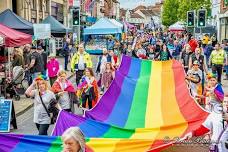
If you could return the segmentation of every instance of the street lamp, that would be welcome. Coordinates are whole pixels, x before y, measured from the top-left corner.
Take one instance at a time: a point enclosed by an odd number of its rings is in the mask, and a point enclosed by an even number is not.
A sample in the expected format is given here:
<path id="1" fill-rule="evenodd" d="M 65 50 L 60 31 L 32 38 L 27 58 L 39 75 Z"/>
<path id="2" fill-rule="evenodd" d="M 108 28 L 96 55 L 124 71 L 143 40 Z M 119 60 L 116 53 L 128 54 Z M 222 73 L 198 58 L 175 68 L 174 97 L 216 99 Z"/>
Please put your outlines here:
<path id="1" fill-rule="evenodd" d="M 151 17 L 151 22 L 154 29 L 155 31 L 155 23 L 153 17 Z"/>

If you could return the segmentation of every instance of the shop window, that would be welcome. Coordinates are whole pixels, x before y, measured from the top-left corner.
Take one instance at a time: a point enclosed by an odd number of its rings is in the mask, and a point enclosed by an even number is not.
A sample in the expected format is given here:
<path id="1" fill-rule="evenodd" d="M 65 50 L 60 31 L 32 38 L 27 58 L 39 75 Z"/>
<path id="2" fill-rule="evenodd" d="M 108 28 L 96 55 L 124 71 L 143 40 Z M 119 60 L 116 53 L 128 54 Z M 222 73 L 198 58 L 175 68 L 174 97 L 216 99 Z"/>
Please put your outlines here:
<path id="1" fill-rule="evenodd" d="M 45 2 L 46 6 L 46 12 L 49 12 L 49 0 L 46 0 L 46 4 Z"/>
<path id="2" fill-rule="evenodd" d="M 31 0 L 31 9 L 36 10 L 36 0 Z"/>
<path id="3" fill-rule="evenodd" d="M 43 5 L 42 0 L 37 1 L 39 2 L 39 11 L 42 11 Z"/>

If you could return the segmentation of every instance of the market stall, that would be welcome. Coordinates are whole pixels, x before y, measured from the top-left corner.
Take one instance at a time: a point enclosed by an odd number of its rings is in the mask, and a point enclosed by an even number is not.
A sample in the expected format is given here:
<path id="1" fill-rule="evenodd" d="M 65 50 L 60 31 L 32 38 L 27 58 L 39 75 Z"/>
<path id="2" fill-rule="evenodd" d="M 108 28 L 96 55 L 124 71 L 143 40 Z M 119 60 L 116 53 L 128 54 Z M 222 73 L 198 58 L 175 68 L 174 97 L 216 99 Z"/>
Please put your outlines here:
<path id="1" fill-rule="evenodd" d="M 8 84 L 11 80 L 11 71 L 12 71 L 10 67 L 10 54 L 12 53 L 13 49 L 13 47 L 18 47 L 27 44 L 31 44 L 32 42 L 32 36 L 18 31 L 12 29 L 4 25 L 0 24 L 0 36 L 3 40 L 2 41 L 1 48 L 0 48 L 2 53 L 2 51 L 4 52 L 3 55 L 8 55 L 8 63 L 0 63 L 0 74 L 1 78 L 0 89 L 1 94 L 3 91 L 3 99 L 8 97 L 6 93 L 7 87 L 9 87 Z M 13 101 L 11 99 L 12 106 L 11 111 L 11 117 L 9 111 L 9 120 L 12 120 L 8 123 L 10 123 L 13 125 L 14 129 L 17 129 L 17 126 L 15 113 Z M 4 67 L 8 66 L 8 68 L 6 68 Z M 4 51 L 7 50 L 7 52 Z M 8 130 L 9 132 L 9 129 Z"/>
<path id="2" fill-rule="evenodd" d="M 51 34 L 54 36 L 59 35 L 57 36 L 61 35 L 65 35 L 65 34 L 73 31 L 69 28 L 68 28 L 61 23 L 53 17 L 49 15 L 49 16 L 45 18 L 42 22 L 42 23 L 46 24 L 50 24 L 51 28 Z"/>
<path id="3" fill-rule="evenodd" d="M 57 20 L 53 17 L 50 14 L 49 16 L 45 18 L 42 22 L 42 24 L 50 24 L 51 34 L 51 39 L 47 39 L 45 40 L 46 44 L 46 50 L 45 48 L 46 52 L 48 50 L 49 54 L 51 51 L 50 46 L 51 46 L 55 45 L 55 49 L 56 49 L 54 54 L 56 55 L 56 52 L 58 56 L 60 52 L 61 51 L 63 46 L 64 38 L 68 33 L 72 33 L 72 29 L 69 28 L 64 25 Z M 53 44 L 50 44 L 51 43 Z M 60 44 L 62 45 L 59 45 Z"/>
<path id="4" fill-rule="evenodd" d="M 180 32 L 185 31 L 185 27 L 183 22 L 177 22 L 173 24 L 174 25 L 169 26 L 169 31 L 174 32 Z"/>
<path id="5" fill-rule="evenodd" d="M 91 54 L 102 54 L 102 49 L 107 47 L 107 38 L 111 36 L 113 36 L 117 38 L 120 38 L 122 31 L 122 29 L 118 26 L 112 23 L 109 19 L 105 18 L 101 18 L 93 25 L 84 29 L 84 39 L 86 51 Z"/>
<path id="6" fill-rule="evenodd" d="M 32 36 L 18 31 L 12 29 L 4 25 L 0 24 L 0 36 L 3 40 L 2 41 L 3 44 L 2 45 L 3 51 L 7 49 L 8 59 L 8 65 L 10 62 L 10 54 L 12 51 L 13 47 L 18 47 L 27 44 L 31 44 L 32 42 Z M 1 56 L 1 58 L 5 58 L 6 53 L 3 53 L 4 56 Z M 4 62 L 0 64 L 4 64 L 5 61 L 1 61 Z M 11 71 L 10 69 L 10 65 L 9 67 L 9 71 Z"/>
<path id="7" fill-rule="evenodd" d="M 33 24 L 29 22 L 21 17 L 17 15 L 9 9 L 7 9 L 1 13 L 0 16 L 0 23 L 5 25 L 10 28 L 24 33 L 33 34 Z"/>
<path id="8" fill-rule="evenodd" d="M 109 19 L 113 24 L 121 28 L 122 31 L 123 29 L 123 24 L 121 24 L 121 23 L 114 19 Z"/>
<path id="9" fill-rule="evenodd" d="M 0 35 L 3 39 L 2 50 L 3 51 L 1 55 L 2 55 L 1 58 L 5 60 L 0 61 L 3 63 L 0 63 L 2 68 L 8 66 L 8 70 L 1 70 L 5 73 L 0 75 L 4 76 L 3 75 L 5 76 L 1 78 L 11 77 L 10 71 L 11 73 L 12 69 L 10 67 L 10 55 L 13 51 L 13 47 L 18 47 L 27 44 L 31 44 L 32 42 L 32 36 L 18 31 L 12 29 L 7 27 L 7 26 L 0 24 Z M 8 61 L 8 63 L 4 63 L 7 61 Z"/>
<path id="10" fill-rule="evenodd" d="M 32 36 L 28 34 L 23 33 L 16 30 L 10 28 L 2 24 L 0 24 L 0 34 L 4 39 L 4 46 L 7 47 L 16 47 L 21 46 L 25 44 L 29 44 L 32 43 Z"/>

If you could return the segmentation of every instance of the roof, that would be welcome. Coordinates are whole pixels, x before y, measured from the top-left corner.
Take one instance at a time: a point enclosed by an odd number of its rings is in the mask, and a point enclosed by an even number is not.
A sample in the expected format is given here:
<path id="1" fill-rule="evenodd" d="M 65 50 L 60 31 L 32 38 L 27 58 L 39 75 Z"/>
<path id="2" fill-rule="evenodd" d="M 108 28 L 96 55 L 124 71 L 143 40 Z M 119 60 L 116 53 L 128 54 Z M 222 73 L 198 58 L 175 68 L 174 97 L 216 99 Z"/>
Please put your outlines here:
<path id="1" fill-rule="evenodd" d="M 135 11 L 143 9 L 146 9 L 148 7 L 141 5 L 137 6 L 137 7 L 133 9 Z"/>
<path id="2" fill-rule="evenodd" d="M 42 22 L 42 23 L 46 23 L 50 24 L 51 28 L 51 33 L 65 33 L 69 31 L 69 28 L 68 28 L 61 23 L 53 17 L 49 15 L 49 16 L 45 18 Z"/>
<path id="3" fill-rule="evenodd" d="M 116 3 L 120 3 L 119 2 L 118 0 L 112 0 L 112 2 Z"/>
<path id="4" fill-rule="evenodd" d="M 9 9 L 7 9 L 1 13 L 0 16 L 0 23 L 1 23 L 13 29 L 21 31 L 28 33 L 32 33 L 33 31 L 33 24 L 30 22 L 17 15 Z"/>
<path id="5" fill-rule="evenodd" d="M 130 16 L 130 18 L 138 18 L 142 19 L 144 18 L 137 13 L 131 13 Z"/>
<path id="6" fill-rule="evenodd" d="M 148 9 L 153 11 L 155 13 L 160 14 L 161 12 L 161 8 L 163 4 L 163 2 L 159 2 L 161 3 L 154 3 L 156 4 L 152 6 L 148 6 Z"/>
<path id="7" fill-rule="evenodd" d="M 109 19 L 105 18 L 100 18 L 96 23 L 91 26 L 84 29 L 84 35 L 97 35 L 108 34 L 112 34 L 121 33 L 122 32 L 120 27 L 117 26 L 112 23 Z"/>
<path id="8" fill-rule="evenodd" d="M 152 11 L 153 10 L 147 9 L 143 9 L 145 10 L 139 10 L 146 16 L 153 16 L 158 15 Z"/>
<path id="9" fill-rule="evenodd" d="M 123 24 L 122 24 L 116 20 L 114 19 L 109 19 L 113 24 L 121 28 L 123 28 Z"/>
<path id="10" fill-rule="evenodd" d="M 0 24 L 0 34 L 2 38 L 3 36 L 4 40 L 4 45 L 7 47 L 15 47 L 27 44 L 32 43 L 32 36 L 28 34 L 23 33 L 10 28 L 2 24 Z"/>

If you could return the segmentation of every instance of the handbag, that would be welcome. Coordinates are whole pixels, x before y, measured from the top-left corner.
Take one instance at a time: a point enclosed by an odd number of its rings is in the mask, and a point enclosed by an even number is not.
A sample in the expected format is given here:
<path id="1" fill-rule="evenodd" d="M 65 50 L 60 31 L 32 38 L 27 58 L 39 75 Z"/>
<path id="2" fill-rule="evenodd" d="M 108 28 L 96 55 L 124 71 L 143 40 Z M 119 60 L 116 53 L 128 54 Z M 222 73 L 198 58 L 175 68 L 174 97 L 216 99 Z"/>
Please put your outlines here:
<path id="1" fill-rule="evenodd" d="M 59 110 L 58 109 L 58 113 L 56 110 L 57 108 L 55 106 L 57 103 L 56 99 L 51 99 L 49 104 L 48 107 L 48 108 L 46 106 L 43 101 L 42 97 L 41 96 L 39 92 L 39 96 L 42 104 L 44 108 L 51 120 L 51 124 L 55 124 L 55 122 L 56 122 Z M 56 108 L 55 111 L 57 112 L 54 112 L 54 108 Z M 49 108 L 49 110 L 47 109 Z"/>
<path id="2" fill-rule="evenodd" d="M 211 144 L 209 147 L 209 152 L 219 152 L 218 145 L 219 142 L 222 136 L 225 131 L 227 126 L 226 126 L 222 132 L 220 134 L 218 138 L 216 143 Z"/>

